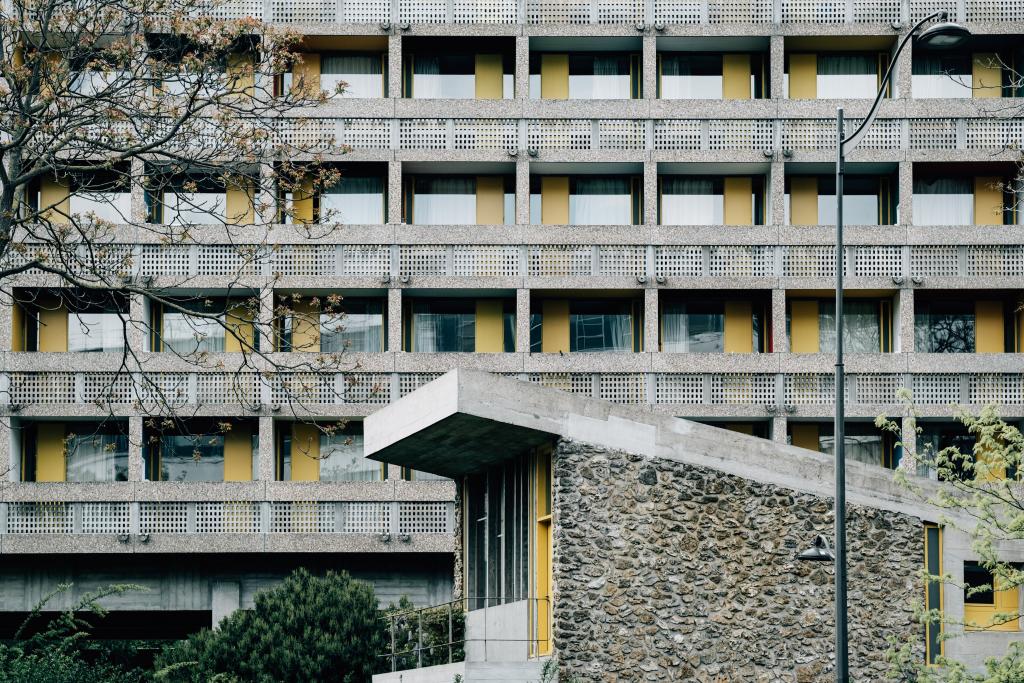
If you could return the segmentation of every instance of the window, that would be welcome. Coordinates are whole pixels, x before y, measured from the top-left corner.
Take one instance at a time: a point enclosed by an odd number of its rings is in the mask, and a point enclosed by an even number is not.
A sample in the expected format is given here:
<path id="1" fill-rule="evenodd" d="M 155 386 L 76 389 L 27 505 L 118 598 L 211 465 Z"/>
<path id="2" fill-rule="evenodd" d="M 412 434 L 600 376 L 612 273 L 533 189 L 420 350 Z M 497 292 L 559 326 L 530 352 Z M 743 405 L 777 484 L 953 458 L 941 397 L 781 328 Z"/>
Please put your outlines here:
<path id="1" fill-rule="evenodd" d="M 407 319 L 407 344 L 411 344 L 410 352 L 474 352 L 476 343 L 476 317 L 474 300 L 454 300 L 414 301 L 411 306 L 412 313 Z"/>
<path id="2" fill-rule="evenodd" d="M 510 179 L 498 176 L 419 176 L 406 179 L 404 215 L 407 222 L 418 225 L 465 224 L 506 224 L 514 222 L 514 191 Z"/>
<path id="3" fill-rule="evenodd" d="M 346 299 L 340 304 L 340 313 L 320 313 L 320 322 L 321 326 L 320 347 L 321 352 L 383 352 L 383 305 L 381 301 L 356 301 Z"/>
<path id="4" fill-rule="evenodd" d="M 82 219 L 90 217 L 112 223 L 126 223 L 131 221 L 131 194 L 127 173 L 116 171 L 95 171 L 97 172 L 77 174 L 71 178 L 70 213 Z"/>
<path id="5" fill-rule="evenodd" d="M 382 477 L 382 463 L 368 459 L 363 454 L 362 422 L 349 422 L 342 431 L 330 435 L 320 434 L 320 481 L 380 481 Z"/>
<path id="6" fill-rule="evenodd" d="M 16 298 L 17 304 L 24 312 L 22 327 L 13 333 L 22 337 L 24 351 L 123 352 L 125 347 L 125 328 L 128 318 L 128 303 L 124 296 L 119 293 L 78 290 L 44 290 L 19 293 Z"/>
<path id="7" fill-rule="evenodd" d="M 667 175 L 659 178 L 660 189 L 659 224 L 668 225 L 760 225 L 764 223 L 765 196 L 763 177 L 737 177 L 723 178 L 719 177 Z"/>
<path id="8" fill-rule="evenodd" d="M 935 524 L 925 523 L 924 528 L 925 540 L 925 570 L 929 576 L 942 576 L 942 528 Z M 944 653 L 941 635 L 943 631 L 943 625 L 941 621 L 930 621 L 926 622 L 926 664 L 938 664 L 938 658 Z M 942 610 L 943 606 L 942 592 L 943 582 L 939 580 L 928 580 L 925 586 L 925 610 Z"/>
<path id="9" fill-rule="evenodd" d="M 662 351 L 670 353 L 693 353 L 760 352 L 765 351 L 764 320 L 764 307 L 761 303 L 741 302 L 743 306 L 735 308 L 729 306 L 727 302 L 710 297 L 701 301 L 666 300 L 662 305 L 660 334 Z M 726 335 L 727 322 L 734 317 L 744 325 L 738 329 L 748 326 L 751 332 L 751 339 L 730 340 L 731 345 L 727 350 Z"/>
<path id="10" fill-rule="evenodd" d="M 211 176 L 196 176 L 192 177 L 181 177 L 161 182 L 159 189 L 147 193 L 147 203 L 151 222 L 167 224 L 206 224 L 221 223 L 226 220 L 226 190 L 224 182 Z"/>
<path id="11" fill-rule="evenodd" d="M 1011 631 L 1019 631 L 1019 587 L 1000 589 L 1003 580 L 979 562 L 967 561 L 963 564 L 964 582 L 964 619 L 967 630 Z"/>
<path id="12" fill-rule="evenodd" d="M 569 99 L 597 100 L 602 99 L 627 99 L 638 96 L 633 94 L 633 66 L 636 59 L 628 55 L 608 55 L 576 54 L 569 56 Z"/>
<path id="13" fill-rule="evenodd" d="M 817 58 L 817 98 L 825 99 L 875 98 L 879 85 L 880 56 L 876 54 L 820 54 Z"/>
<path id="14" fill-rule="evenodd" d="M 104 311 L 94 312 L 81 311 L 83 312 L 68 312 L 68 351 L 77 352 L 123 352 L 125 347 L 127 313 L 109 312 Z"/>
<path id="15" fill-rule="evenodd" d="M 976 316 L 973 302 L 965 301 L 934 301 L 932 302 L 918 302 L 915 312 L 915 348 L 917 352 L 938 353 L 974 353 L 976 342 Z"/>
<path id="16" fill-rule="evenodd" d="M 376 98 L 383 97 L 384 89 L 384 81 L 383 56 L 378 53 L 338 53 L 322 55 L 321 63 L 320 88 L 332 96 L 338 96 L 358 98 Z M 342 95 L 336 95 L 339 84 L 345 85 Z"/>
<path id="17" fill-rule="evenodd" d="M 972 82 L 973 74 L 971 54 L 945 53 L 932 53 L 915 50 L 912 61 L 912 90 L 914 98 L 973 98 Z"/>
<path id="18" fill-rule="evenodd" d="M 913 182 L 912 213 L 914 225 L 970 225 L 974 223 L 974 196 L 973 179 L 969 177 L 936 177 L 932 178 L 915 178 Z"/>
<path id="19" fill-rule="evenodd" d="M 851 353 L 876 353 L 889 350 L 891 342 L 891 320 L 890 303 L 885 301 L 858 299 L 848 299 L 843 302 L 844 351 Z M 823 353 L 836 353 L 835 316 L 835 300 L 819 300 L 820 347 L 819 351 Z"/>
<path id="20" fill-rule="evenodd" d="M 724 55 L 720 54 L 685 53 L 665 53 L 658 56 L 660 66 L 659 91 L 658 98 L 675 100 L 688 99 L 708 99 L 719 100 L 725 98 Z M 747 97 L 762 98 L 766 96 L 764 91 L 766 62 L 763 55 L 734 55 L 742 59 L 741 63 L 747 73 L 745 78 Z M 731 85 L 730 90 L 743 90 L 743 86 Z M 741 71 L 737 76 L 743 76 Z"/>
<path id="21" fill-rule="evenodd" d="M 574 301 L 570 303 L 569 327 L 571 352 L 629 352 L 638 351 L 635 340 L 639 340 L 639 330 L 634 330 L 633 301 Z"/>
<path id="22" fill-rule="evenodd" d="M 898 465 L 902 455 L 902 449 L 896 447 L 891 434 L 883 432 L 872 423 L 845 423 L 844 428 L 844 451 L 846 459 L 872 465 L 895 469 Z M 819 439 L 820 443 L 819 452 L 835 456 L 835 447 L 834 424 L 825 422 L 821 427 Z"/>
<path id="23" fill-rule="evenodd" d="M 318 215 L 320 223 L 336 223 L 350 225 L 374 225 L 386 223 L 384 181 L 381 176 L 360 176 L 343 173 L 342 177 L 334 184 L 324 189 L 319 199 Z"/>
<path id="24" fill-rule="evenodd" d="M 224 434 L 211 432 L 182 435 L 159 435 L 156 443 L 147 444 L 147 481 L 194 481 L 205 482 L 224 481 Z"/>
<path id="25" fill-rule="evenodd" d="M 207 352 L 225 352 L 225 329 L 222 321 L 224 316 L 223 302 L 203 300 L 178 302 L 181 307 L 199 313 L 215 315 L 214 318 L 197 316 L 169 308 L 163 312 L 159 340 L 162 344 L 161 350 L 184 355 Z"/>
<path id="26" fill-rule="evenodd" d="M 486 84 L 477 82 L 478 64 L 483 64 L 490 55 L 437 53 L 414 53 L 405 58 L 404 90 L 406 97 L 421 99 L 476 99 L 478 91 Z M 511 99 L 514 94 L 511 61 L 506 55 L 498 55 L 502 74 L 495 73 L 493 84 L 501 94 L 501 98 Z"/>
<path id="27" fill-rule="evenodd" d="M 91 482 L 128 481 L 128 436 L 114 425 L 97 426 L 93 425 L 78 425 L 68 423 L 69 432 L 66 442 L 66 452 L 67 482 Z"/>

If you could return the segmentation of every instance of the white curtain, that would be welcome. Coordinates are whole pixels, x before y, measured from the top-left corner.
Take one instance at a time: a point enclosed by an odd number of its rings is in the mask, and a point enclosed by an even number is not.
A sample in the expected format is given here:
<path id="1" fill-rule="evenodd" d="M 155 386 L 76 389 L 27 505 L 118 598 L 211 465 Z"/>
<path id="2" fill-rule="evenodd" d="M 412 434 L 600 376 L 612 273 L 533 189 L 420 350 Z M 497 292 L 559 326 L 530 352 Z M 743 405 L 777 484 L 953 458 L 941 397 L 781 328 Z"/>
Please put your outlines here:
<path id="1" fill-rule="evenodd" d="M 718 55 L 671 55 L 667 54 L 662 57 L 662 65 L 660 91 L 662 99 L 722 99 L 723 94 L 722 77 L 722 57 Z"/>
<path id="2" fill-rule="evenodd" d="M 381 224 L 385 222 L 384 215 L 384 203 L 383 178 L 368 176 L 352 176 L 344 175 L 338 182 L 324 190 L 320 202 L 320 222 L 353 225 Z"/>
<path id="3" fill-rule="evenodd" d="M 947 55 L 915 54 L 913 58 L 912 71 L 912 87 L 913 97 L 917 99 L 938 98 L 973 98 L 972 85 L 973 81 L 971 59 L 970 55 L 955 54 Z"/>
<path id="4" fill-rule="evenodd" d="M 201 352 L 224 352 L 224 328 L 217 320 L 192 316 L 178 312 L 167 312 L 163 318 L 163 333 L 162 338 L 165 350 L 185 355 Z"/>
<path id="5" fill-rule="evenodd" d="M 915 225 L 972 225 L 974 220 L 974 198 L 971 178 L 948 178 L 918 179 L 914 180 L 912 201 L 913 221 Z"/>
<path id="6" fill-rule="evenodd" d="M 84 220 L 88 214 L 92 214 L 98 219 L 112 223 L 128 223 L 131 215 L 130 206 L 130 193 L 118 192 L 98 192 L 76 191 L 70 195 L 70 211 L 72 215 L 78 215 L 80 220 Z"/>
<path id="7" fill-rule="evenodd" d="M 355 352 L 380 352 L 382 348 L 382 316 L 379 305 L 375 312 L 343 312 L 339 314 L 321 314 L 321 351 L 331 353 L 344 351 Z"/>
<path id="8" fill-rule="evenodd" d="M 824 53 L 817 56 L 817 99 L 875 98 L 878 88 L 878 69 L 877 56 L 873 54 L 832 54 Z"/>
<path id="9" fill-rule="evenodd" d="M 68 317 L 68 350 L 80 352 L 120 352 L 124 350 L 124 324 L 120 315 L 116 313 L 70 313 Z"/>
<path id="10" fill-rule="evenodd" d="M 472 352 L 475 346 L 475 315 L 466 313 L 414 313 L 413 318 L 413 352 Z"/>
<path id="11" fill-rule="evenodd" d="M 632 224 L 632 202 L 628 179 L 622 178 L 590 177 L 583 176 L 573 179 L 574 188 L 570 198 L 570 225 L 606 225 L 610 224 L 625 225 Z"/>
<path id="12" fill-rule="evenodd" d="M 669 302 L 664 306 L 661 321 L 662 343 L 662 351 L 672 353 L 684 353 L 689 351 L 688 344 L 688 329 L 685 303 Z"/>
<path id="13" fill-rule="evenodd" d="M 112 434 L 91 434 L 87 435 L 77 435 L 67 441 L 67 482 L 89 482 L 122 481 L 127 480 L 127 463 L 128 455 L 127 436 Z"/>
<path id="14" fill-rule="evenodd" d="M 334 54 L 322 56 L 320 87 L 330 95 L 334 95 L 339 81 L 346 84 L 345 91 L 339 96 L 358 98 L 375 98 L 383 96 L 382 57 L 378 54 Z"/>
<path id="15" fill-rule="evenodd" d="M 413 201 L 413 224 L 422 225 L 457 224 L 476 224 L 476 183 L 474 177 L 450 177 L 443 176 L 432 178 L 417 178 L 415 182 L 415 195 Z"/>
<path id="16" fill-rule="evenodd" d="M 617 56 L 586 56 L 572 57 L 569 79 L 569 99 L 630 99 L 630 75 L 627 63 L 624 67 L 622 58 Z"/>
<path id="17" fill-rule="evenodd" d="M 661 223 L 667 225 L 722 225 L 724 221 L 724 195 L 721 188 L 721 184 L 711 179 L 695 177 L 675 176 L 667 176 L 662 179 L 661 214 Z"/>
<path id="18" fill-rule="evenodd" d="M 163 193 L 162 201 L 163 205 L 163 224 L 169 224 L 173 223 L 182 225 L 195 224 L 210 224 L 221 223 L 225 220 L 226 212 L 226 192 L 198 192 L 172 191 L 168 190 Z"/>
<path id="19" fill-rule="evenodd" d="M 320 434 L 320 481 L 377 481 L 381 479 L 381 463 L 370 460 L 363 455 L 364 440 L 362 434 L 336 434 L 330 435 Z"/>
<path id="20" fill-rule="evenodd" d="M 879 353 L 881 336 L 879 302 L 872 300 L 845 300 L 843 321 L 844 325 L 844 348 L 848 353 Z M 835 353 L 835 301 L 824 300 L 819 303 L 819 350 L 824 353 Z"/>
<path id="21" fill-rule="evenodd" d="M 184 435 L 163 436 L 160 441 L 161 455 L 159 481 L 189 481 L 218 482 L 224 480 L 224 435 L 214 434 L 212 435 Z"/>

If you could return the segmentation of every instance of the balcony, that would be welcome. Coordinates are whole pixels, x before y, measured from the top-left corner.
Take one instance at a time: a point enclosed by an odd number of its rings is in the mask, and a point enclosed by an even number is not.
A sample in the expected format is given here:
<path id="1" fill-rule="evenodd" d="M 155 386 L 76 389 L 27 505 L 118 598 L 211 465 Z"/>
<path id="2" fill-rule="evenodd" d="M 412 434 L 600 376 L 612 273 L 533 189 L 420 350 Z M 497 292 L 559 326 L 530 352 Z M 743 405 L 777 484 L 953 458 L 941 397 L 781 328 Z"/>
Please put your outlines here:
<path id="1" fill-rule="evenodd" d="M 531 24 L 592 25 L 674 24 L 695 25 L 750 23 L 815 24 L 914 22 L 935 11 L 936 4 L 927 0 L 826 0 L 811 3 L 799 0 L 565 0 L 554 2 L 543 0 L 368 0 L 358 3 L 322 1 L 299 4 L 282 0 L 230 0 L 210 8 L 210 15 L 222 19 L 253 17 L 277 23 L 344 23 L 371 24 L 407 22 L 429 24 Z M 952 20 L 986 22 L 1020 21 L 1024 16 L 1024 4 L 1019 0 L 995 4 L 987 0 L 966 0 L 958 7 L 950 6 Z"/>

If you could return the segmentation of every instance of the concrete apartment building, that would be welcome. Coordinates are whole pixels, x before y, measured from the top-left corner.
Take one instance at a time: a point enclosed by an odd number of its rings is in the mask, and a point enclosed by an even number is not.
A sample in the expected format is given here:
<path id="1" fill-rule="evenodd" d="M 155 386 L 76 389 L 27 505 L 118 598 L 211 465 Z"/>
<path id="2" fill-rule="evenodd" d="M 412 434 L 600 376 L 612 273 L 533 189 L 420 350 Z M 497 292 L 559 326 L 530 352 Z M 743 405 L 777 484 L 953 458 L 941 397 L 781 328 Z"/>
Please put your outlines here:
<path id="1" fill-rule="evenodd" d="M 287 224 L 274 233 L 280 245 L 250 277 L 277 279 L 279 294 L 342 295 L 354 326 L 347 338 L 355 370 L 319 376 L 305 403 L 312 415 L 350 418 L 345 443 L 331 442 L 277 409 L 281 397 L 253 378 L 248 405 L 239 405 L 224 373 L 191 369 L 160 357 L 162 346 L 137 334 L 129 341 L 202 421 L 232 420 L 231 434 L 211 443 L 201 468 L 177 451 L 174 434 L 159 434 L 159 448 L 141 448 L 150 431 L 127 388 L 109 384 L 119 354 L 74 343 L 80 313 L 127 312 L 163 326 L 169 321 L 144 301 L 100 301 L 85 311 L 17 305 L 0 311 L 3 399 L 11 428 L 0 433 L 11 466 L 0 488 L 0 616 L 12 623 L 58 583 L 73 580 L 81 589 L 118 580 L 147 584 L 153 591 L 124 598 L 111 621 L 155 635 L 182 633 L 251 603 L 252 593 L 298 565 L 342 567 L 373 581 L 385 602 L 407 594 L 418 606 L 446 602 L 462 584 L 455 482 L 400 464 L 369 464 L 361 458 L 363 418 L 454 368 L 475 369 L 828 453 L 831 449 L 834 247 L 834 115 L 841 103 L 849 120 L 864 115 L 892 50 L 915 20 L 943 8 L 975 36 L 960 53 L 904 53 L 871 135 L 847 162 L 848 455 L 879 470 L 897 467 L 901 453 L 870 425 L 876 414 L 897 414 L 896 390 L 912 389 L 922 416 L 923 438 L 940 445 L 968 440 L 949 419 L 949 403 L 1000 403 L 1008 419 L 1024 420 L 1023 229 L 1015 179 L 1024 123 L 1016 111 L 1024 3 L 958 0 L 946 8 L 930 0 L 343 0 L 238 2 L 217 9 L 225 16 L 254 16 L 301 31 L 306 58 L 278 87 L 297 77 L 349 83 L 349 92 L 280 125 L 282 139 L 307 142 L 333 137 L 350 150 L 323 149 L 344 175 L 341 183 L 312 202 L 305 219 L 334 206 L 346 228 L 327 239 L 304 239 Z M 236 245 L 148 243 L 143 232 L 124 232 L 142 276 L 187 276 L 190 287 L 218 295 L 237 271 Z M 119 416 L 107 439 L 76 463 L 64 456 L 63 439 L 107 414 L 109 404 Z M 334 351 L 326 331 L 295 329 L 284 353 Z M 131 214 L 161 221 L 152 197 L 136 191 L 123 198 Z M 290 444 L 308 438 L 331 458 L 292 459 Z M 36 298 L 45 287 L 27 276 L 19 289 Z M 216 353 L 236 354 L 228 339 Z"/>

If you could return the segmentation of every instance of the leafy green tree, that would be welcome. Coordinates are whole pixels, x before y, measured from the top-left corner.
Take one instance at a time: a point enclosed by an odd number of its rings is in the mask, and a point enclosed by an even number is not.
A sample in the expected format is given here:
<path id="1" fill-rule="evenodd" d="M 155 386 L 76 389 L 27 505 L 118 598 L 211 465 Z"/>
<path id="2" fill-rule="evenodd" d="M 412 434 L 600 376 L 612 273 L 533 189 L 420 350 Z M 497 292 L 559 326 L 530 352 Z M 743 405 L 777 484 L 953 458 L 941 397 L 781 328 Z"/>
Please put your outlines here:
<path id="1" fill-rule="evenodd" d="M 370 584 L 353 579 L 346 571 L 317 576 L 299 568 L 277 586 L 257 594 L 253 610 L 240 610 L 225 618 L 216 629 L 200 631 L 179 644 L 167 648 L 157 657 L 155 679 L 172 683 L 196 683 L 244 681 L 280 683 L 318 681 L 338 681 L 344 683 L 362 683 L 370 680 L 384 645 L 376 597 Z"/>
<path id="2" fill-rule="evenodd" d="M 145 590 L 140 586 L 124 585 L 112 586 L 88 593 L 70 607 L 46 623 L 41 623 L 43 608 L 57 595 L 70 590 L 70 584 L 62 584 L 37 605 L 10 642 L 0 643 L 0 683 L 139 683 L 146 679 L 146 674 L 138 670 L 128 671 L 96 654 L 88 659 L 83 657 L 83 651 L 89 643 L 89 633 L 92 626 L 90 617 L 105 617 L 106 611 L 99 602 L 104 598 L 133 590 Z"/>
<path id="3" fill-rule="evenodd" d="M 904 445 L 903 461 L 896 475 L 897 481 L 910 492 L 944 511 L 940 522 L 946 527 L 962 531 L 970 538 L 971 546 L 981 565 L 992 574 L 995 586 L 1006 591 L 1024 586 L 1024 572 L 1019 565 L 1007 561 L 999 548 L 1024 541 L 1024 485 L 1021 480 L 1024 437 L 1018 428 L 1005 422 L 996 407 L 989 405 L 976 414 L 962 408 L 956 408 L 953 415 L 975 442 L 969 451 L 954 445 L 936 450 L 929 446 L 919 449 Z M 1024 643 L 1012 643 L 1002 656 L 989 658 L 981 669 L 971 670 L 962 663 L 940 656 L 935 667 L 923 662 L 919 643 L 892 642 L 888 655 L 894 680 L 917 683 L 1018 683 L 1024 680 Z M 965 626 L 980 627 L 935 609 L 927 610 L 922 601 L 914 606 L 916 617 L 923 625 L 942 624 L 941 640 L 958 636 Z M 952 585 L 970 594 L 992 590 L 994 585 L 968 587 L 947 573 L 932 575 L 922 571 L 922 580 Z M 911 393 L 901 392 L 907 418 L 915 434 L 921 434 Z M 875 424 L 899 437 L 902 429 L 898 423 L 879 416 Z M 995 614 L 992 623 L 1000 625 L 1023 616 L 1015 611 Z M 935 473 L 936 481 L 926 484 L 907 473 Z"/>

